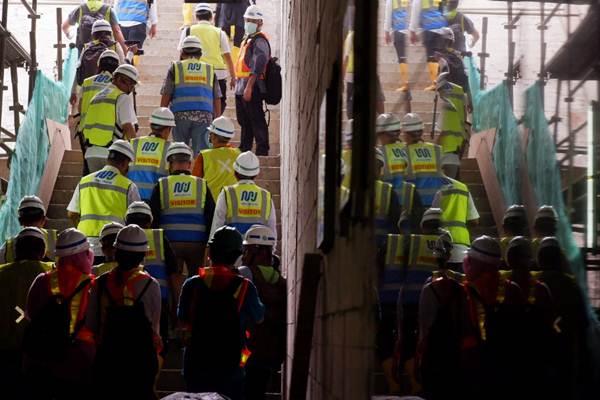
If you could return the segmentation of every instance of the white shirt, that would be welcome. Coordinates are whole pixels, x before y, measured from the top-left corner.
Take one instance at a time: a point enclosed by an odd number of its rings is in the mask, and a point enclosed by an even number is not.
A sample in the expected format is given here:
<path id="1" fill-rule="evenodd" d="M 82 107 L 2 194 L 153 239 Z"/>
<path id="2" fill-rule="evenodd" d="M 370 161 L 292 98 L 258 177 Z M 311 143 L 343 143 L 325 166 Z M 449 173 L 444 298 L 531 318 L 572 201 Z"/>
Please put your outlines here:
<path id="1" fill-rule="evenodd" d="M 149 25 L 155 25 L 158 23 L 157 8 L 157 2 L 154 3 L 150 8 L 147 21 L 149 22 Z M 141 24 L 140 22 L 132 21 L 119 21 L 119 25 L 125 27 L 129 27 Z M 115 0 L 113 7 L 116 13 L 118 13 L 118 6 L 119 0 Z"/>
<path id="2" fill-rule="evenodd" d="M 224 31 L 220 29 L 220 41 L 221 55 L 226 54 L 231 52 L 229 41 L 227 36 Z M 215 73 L 218 80 L 226 79 L 229 75 L 228 69 L 215 69 Z M 178 46 L 178 50 L 181 51 L 184 39 L 188 36 L 187 32 L 189 28 L 186 28 L 181 30 L 180 40 Z M 205 24 L 212 25 L 210 21 L 203 20 L 196 23 L 201 24 Z"/>
<path id="3" fill-rule="evenodd" d="M 211 239 L 216 230 L 221 227 L 225 225 L 226 216 L 227 212 L 227 207 L 226 198 L 223 189 L 219 195 L 216 203 L 215 208 L 210 235 Z M 272 230 L 274 234 L 275 240 L 277 240 L 276 212 L 274 203 L 271 197 L 271 211 L 267 226 Z M 255 184 L 253 180 L 240 180 L 239 183 L 242 184 Z"/>
<path id="4" fill-rule="evenodd" d="M 409 26 L 408 30 L 411 32 L 417 32 L 420 28 L 420 17 L 422 2 L 422 0 L 411 0 L 411 4 L 410 17 Z"/>
<path id="5" fill-rule="evenodd" d="M 116 121 L 117 125 L 121 127 L 127 123 L 135 124 L 138 122 L 134 107 L 133 94 L 128 94 L 130 95 L 121 96 L 117 99 L 116 108 Z"/>
<path id="6" fill-rule="evenodd" d="M 392 32 L 391 22 L 392 18 L 392 4 L 393 0 L 386 0 L 384 18 L 384 31 L 387 32 Z"/>

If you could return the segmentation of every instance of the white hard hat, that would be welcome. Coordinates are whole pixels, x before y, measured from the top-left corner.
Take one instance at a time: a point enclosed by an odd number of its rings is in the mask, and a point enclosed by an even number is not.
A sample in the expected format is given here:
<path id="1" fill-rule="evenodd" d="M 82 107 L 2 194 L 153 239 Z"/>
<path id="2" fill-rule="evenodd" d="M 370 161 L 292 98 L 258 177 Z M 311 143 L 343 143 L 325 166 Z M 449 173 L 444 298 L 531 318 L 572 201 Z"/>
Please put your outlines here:
<path id="1" fill-rule="evenodd" d="M 263 20 L 264 15 L 261 9 L 261 8 L 256 5 L 250 5 L 246 10 L 242 18 L 249 19 Z"/>
<path id="2" fill-rule="evenodd" d="M 241 175 L 249 177 L 253 177 L 257 176 L 260 172 L 260 162 L 258 158 L 254 153 L 250 151 L 246 151 L 238 156 L 233 166 L 234 170 Z"/>
<path id="3" fill-rule="evenodd" d="M 184 38 L 181 48 L 184 49 L 197 49 L 202 50 L 202 46 L 201 42 L 199 38 L 195 36 L 189 35 Z"/>
<path id="4" fill-rule="evenodd" d="M 414 113 L 407 113 L 402 120 L 402 130 L 409 133 L 416 132 L 422 132 L 424 128 L 422 119 L 418 114 Z"/>
<path id="5" fill-rule="evenodd" d="M 375 147 L 375 157 L 377 161 L 379 161 L 385 168 L 385 156 L 381 148 L 377 147 Z"/>
<path id="6" fill-rule="evenodd" d="M 484 235 L 477 238 L 472 242 L 470 247 L 465 253 L 469 256 L 484 262 L 488 262 L 499 263 L 501 258 L 501 249 L 498 240 L 492 237 Z"/>
<path id="7" fill-rule="evenodd" d="M 41 199 L 34 195 L 30 195 L 32 196 L 24 196 L 21 200 L 18 208 L 18 212 L 26 208 L 36 208 L 41 210 L 45 213 L 46 212 L 45 207 Z"/>
<path id="8" fill-rule="evenodd" d="M 40 239 L 45 243 L 46 239 L 46 237 L 44 233 L 40 228 L 34 227 L 26 227 L 22 229 L 21 230 L 16 237 L 17 241 L 21 238 L 28 237 L 34 237 Z"/>
<path id="9" fill-rule="evenodd" d="M 90 245 L 87 236 L 83 233 L 75 228 L 68 228 L 59 234 L 56 241 L 55 252 L 55 256 L 60 257 L 67 256 L 81 253 L 89 249 Z"/>
<path id="10" fill-rule="evenodd" d="M 231 119 L 225 116 L 221 116 L 213 120 L 212 124 L 208 127 L 208 131 L 213 133 L 219 136 L 227 138 L 233 138 L 235 132 L 235 128 L 234 124 Z"/>
<path id="11" fill-rule="evenodd" d="M 440 221 L 442 216 L 442 210 L 439 208 L 428 208 L 424 213 L 421 220 L 420 224 L 422 229 L 425 222 L 430 221 Z"/>
<path id="12" fill-rule="evenodd" d="M 459 156 L 455 153 L 444 153 L 441 160 L 441 165 L 444 166 L 460 166 L 461 162 Z"/>
<path id="13" fill-rule="evenodd" d="M 556 212 L 553 206 L 549 205 L 542 205 L 537 211 L 535 217 L 535 221 L 537 221 L 543 219 L 547 219 L 555 221 L 559 220 Z"/>
<path id="14" fill-rule="evenodd" d="M 273 232 L 269 227 L 262 225 L 257 224 L 251 226 L 244 236 L 243 245 L 253 245 L 274 246 L 276 242 L 275 236 Z"/>
<path id="15" fill-rule="evenodd" d="M 161 126 L 174 127 L 176 126 L 175 119 L 173 112 L 169 108 L 165 107 L 159 107 L 152 112 L 150 119 L 150 124 L 158 125 Z"/>
<path id="16" fill-rule="evenodd" d="M 212 13 L 214 11 L 208 3 L 199 3 L 195 6 L 194 11 L 196 13 L 203 11 L 208 11 Z"/>
<path id="17" fill-rule="evenodd" d="M 91 33 L 94 34 L 100 32 L 107 32 L 112 33 L 112 28 L 110 24 L 110 23 L 105 20 L 101 19 L 99 19 L 94 22 L 92 26 L 92 30 Z"/>
<path id="18" fill-rule="evenodd" d="M 441 38 L 449 40 L 453 42 L 455 41 L 454 33 L 452 29 L 448 27 L 441 27 L 443 28 L 434 29 L 430 31 L 440 36 Z"/>
<path id="19" fill-rule="evenodd" d="M 168 161 L 171 156 L 178 154 L 185 155 L 186 155 L 190 157 L 190 159 L 193 158 L 193 152 L 191 148 L 186 144 L 182 142 L 175 142 L 170 145 L 168 151 L 167 149 L 166 157 Z"/>
<path id="20" fill-rule="evenodd" d="M 131 214 L 138 213 L 147 215 L 151 217 L 152 218 L 153 217 L 152 212 L 149 205 L 145 202 L 143 201 L 133 201 L 129 206 L 126 213 L 126 216 L 129 216 Z"/>
<path id="21" fill-rule="evenodd" d="M 378 116 L 376 120 L 376 133 L 391 132 L 395 132 L 400 131 L 402 127 L 400 120 L 396 115 L 389 113 L 383 113 Z"/>
<path id="22" fill-rule="evenodd" d="M 117 235 L 115 240 L 114 247 L 118 249 L 131 252 L 144 253 L 148 251 L 148 240 L 145 231 L 137 225 L 131 224 L 120 230 Z"/>
<path id="23" fill-rule="evenodd" d="M 121 223 L 112 222 L 103 226 L 103 227 L 100 232 L 99 240 L 101 241 L 106 237 L 111 235 L 115 235 L 124 227 Z"/>
<path id="24" fill-rule="evenodd" d="M 447 80 L 450 73 L 447 71 L 446 71 L 439 74 L 436 80 L 436 90 L 439 90 L 446 85 L 448 81 Z"/>
<path id="25" fill-rule="evenodd" d="M 121 65 L 117 67 L 113 73 L 113 76 L 117 74 L 121 74 L 131 79 L 136 83 L 140 82 L 139 81 L 139 73 L 137 69 L 132 65 L 128 64 L 121 64 Z"/>
<path id="26" fill-rule="evenodd" d="M 112 151 L 118 152 L 124 155 L 130 159 L 132 162 L 135 158 L 135 156 L 132 145 L 128 142 L 129 141 L 119 139 L 119 140 L 114 141 L 109 148 L 109 152 Z"/>
<path id="27" fill-rule="evenodd" d="M 503 219 L 503 223 L 506 219 L 511 218 L 519 218 L 523 220 L 527 219 L 525 207 L 521 205 L 514 204 L 507 208 L 507 209 L 504 214 Z"/>
<path id="28" fill-rule="evenodd" d="M 109 49 L 107 49 L 103 51 L 99 57 L 98 62 L 99 63 L 101 62 L 99 61 L 105 58 L 112 58 L 118 62 L 120 61 L 118 54 L 114 51 Z"/>
<path id="29" fill-rule="evenodd" d="M 452 252 L 453 246 L 453 240 L 451 234 L 445 229 L 435 242 L 433 249 L 433 253 L 438 257 L 450 257 Z"/>

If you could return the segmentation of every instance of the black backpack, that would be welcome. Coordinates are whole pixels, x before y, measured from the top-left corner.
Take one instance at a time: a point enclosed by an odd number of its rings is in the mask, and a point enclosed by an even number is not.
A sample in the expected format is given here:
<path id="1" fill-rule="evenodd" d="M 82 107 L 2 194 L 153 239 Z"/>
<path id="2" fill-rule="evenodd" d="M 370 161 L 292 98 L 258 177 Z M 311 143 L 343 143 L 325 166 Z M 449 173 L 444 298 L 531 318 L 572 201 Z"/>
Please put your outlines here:
<path id="1" fill-rule="evenodd" d="M 282 84 L 281 67 L 278 62 L 278 58 L 274 57 L 270 57 L 265 69 L 264 79 L 266 88 L 265 101 L 268 105 L 276 105 L 280 103 L 282 96 Z M 262 34 L 258 36 L 261 37 L 266 41 L 269 46 L 269 52 L 271 55 L 271 48 L 269 40 Z"/>
<path id="2" fill-rule="evenodd" d="M 95 21 L 104 19 L 110 23 L 111 11 L 110 5 L 102 5 L 97 11 L 93 12 L 89 9 L 88 5 L 85 4 L 81 6 L 78 23 L 76 46 L 80 49 L 82 49 L 84 45 L 92 40 L 92 28 Z"/>
<path id="3" fill-rule="evenodd" d="M 58 360 L 66 358 L 68 350 L 75 342 L 75 338 L 85 321 L 79 321 L 76 325 L 73 333 L 70 333 L 71 312 L 70 307 L 71 300 L 79 293 L 90 284 L 91 280 L 87 279 L 78 285 L 72 294 L 67 297 L 60 295 L 53 295 L 33 319 L 29 325 L 25 328 L 23 345 L 25 351 L 30 357 L 40 360 Z"/>
<path id="4" fill-rule="evenodd" d="M 240 286 L 247 284 L 241 277 L 234 277 L 224 290 L 211 290 L 200 277 L 195 277 L 197 283 L 194 294 L 194 302 L 197 306 L 193 315 L 191 344 L 186 351 L 186 358 L 191 356 L 190 362 L 197 366 L 198 370 L 221 371 L 229 371 L 239 367 L 243 345 L 238 307 L 244 299 L 236 299 L 234 296 Z M 239 294 L 243 295 L 244 289 L 242 287 Z"/>
<path id="5" fill-rule="evenodd" d="M 102 53 L 107 49 L 116 50 L 116 42 L 110 41 L 104 42 L 100 41 L 96 43 L 89 42 L 84 48 L 81 55 L 80 64 L 77 70 L 77 81 L 78 85 L 82 85 L 84 80 L 98 73 L 98 61 Z"/>

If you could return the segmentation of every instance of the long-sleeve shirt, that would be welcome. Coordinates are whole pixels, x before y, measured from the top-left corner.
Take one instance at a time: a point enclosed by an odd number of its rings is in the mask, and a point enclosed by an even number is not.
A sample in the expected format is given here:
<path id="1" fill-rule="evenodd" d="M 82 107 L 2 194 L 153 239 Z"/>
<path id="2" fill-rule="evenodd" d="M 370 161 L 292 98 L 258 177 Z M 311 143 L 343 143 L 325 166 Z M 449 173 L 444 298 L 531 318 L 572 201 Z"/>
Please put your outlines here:
<path id="1" fill-rule="evenodd" d="M 158 4 L 156 2 L 151 5 L 149 10 L 147 22 L 148 25 L 155 25 L 158 23 L 158 19 L 157 8 Z M 132 21 L 121 21 L 120 19 L 119 24 L 124 27 L 129 27 L 141 24 L 140 22 Z M 119 0 L 116 0 L 114 4 L 114 9 L 118 15 Z"/>
<path id="2" fill-rule="evenodd" d="M 410 32 L 417 32 L 420 28 L 420 16 L 422 9 L 422 0 L 411 0 L 410 14 L 409 29 Z"/>
<path id="3" fill-rule="evenodd" d="M 251 71 L 251 75 L 256 75 L 257 78 L 256 84 L 261 94 L 266 92 L 266 86 L 264 80 L 260 77 L 265 71 L 268 62 L 271 56 L 270 46 L 267 39 L 264 36 L 255 34 L 255 35 L 251 37 L 254 43 L 250 45 L 251 51 L 248 51 L 245 56 L 245 61 Z M 235 92 L 236 95 L 243 95 L 245 89 L 249 78 L 240 78 L 237 82 Z M 247 37 L 242 45 L 243 46 L 245 42 L 248 38 Z"/>

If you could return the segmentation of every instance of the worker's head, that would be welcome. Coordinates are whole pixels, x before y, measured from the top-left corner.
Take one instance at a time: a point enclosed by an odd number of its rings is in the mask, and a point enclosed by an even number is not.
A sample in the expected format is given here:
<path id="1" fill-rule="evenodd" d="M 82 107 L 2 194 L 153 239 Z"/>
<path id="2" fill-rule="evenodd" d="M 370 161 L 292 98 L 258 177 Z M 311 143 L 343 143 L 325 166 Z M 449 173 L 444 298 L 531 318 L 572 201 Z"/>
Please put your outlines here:
<path id="1" fill-rule="evenodd" d="M 441 227 L 441 223 L 442 211 L 440 208 L 428 208 L 424 213 L 421 220 L 420 226 L 423 234 L 438 234 Z"/>
<path id="2" fill-rule="evenodd" d="M 130 270 L 139 266 L 142 262 L 149 248 L 146 234 L 144 230 L 137 225 L 127 225 L 117 233 L 115 240 L 114 246 L 116 250 L 115 255 L 115 260 L 117 263 L 117 268 L 124 270 Z"/>
<path id="3" fill-rule="evenodd" d="M 166 140 L 170 137 L 172 129 L 176 126 L 175 119 L 173 112 L 169 108 L 163 107 L 159 107 L 152 112 L 150 119 L 150 124 L 151 130 L 153 135 L 160 137 Z"/>
<path id="4" fill-rule="evenodd" d="M 503 217 L 503 229 L 505 236 L 524 236 L 528 235 L 528 226 L 526 212 L 524 205 L 518 205 L 514 204 L 507 208 Z"/>
<path id="5" fill-rule="evenodd" d="M 545 271 L 557 271 L 566 273 L 570 273 L 568 263 L 557 238 L 555 237 L 546 237 L 541 240 L 538 248 L 537 257 L 537 263 L 540 270 Z"/>
<path id="6" fill-rule="evenodd" d="M 451 257 L 452 253 L 453 245 L 452 246 L 453 241 L 451 235 L 447 230 L 443 230 L 440 236 L 435 242 L 433 249 L 433 253 L 436 258 L 439 269 L 446 269 L 448 268 L 447 264 Z"/>
<path id="7" fill-rule="evenodd" d="M 498 288 L 499 278 L 499 268 L 501 261 L 501 250 L 498 241 L 494 238 L 485 235 L 475 239 L 472 243 L 463 260 L 463 269 L 466 275 L 468 281 L 474 285 L 484 301 L 488 304 L 494 304 Z"/>
<path id="8" fill-rule="evenodd" d="M 235 133 L 235 127 L 233 121 L 229 118 L 225 116 L 221 116 L 213 120 L 213 121 L 208 128 L 210 142 L 214 148 L 215 147 L 226 145 L 233 137 Z"/>
<path id="9" fill-rule="evenodd" d="M 460 160 L 459 156 L 455 153 L 444 153 L 442 157 L 441 164 L 442 171 L 444 175 L 451 178 L 455 178 L 457 176 L 460 165 Z"/>
<path id="10" fill-rule="evenodd" d="M 192 163 L 193 153 L 192 149 L 186 144 L 182 142 L 173 142 L 169 147 L 166 154 L 167 161 L 169 164 L 169 172 L 172 174 L 184 172 L 190 172 L 192 167 Z"/>
<path id="11" fill-rule="evenodd" d="M 251 35 L 261 30 L 263 25 L 263 21 L 264 15 L 262 10 L 256 5 L 250 5 L 246 10 L 244 16 L 244 27 L 246 35 Z"/>
<path id="12" fill-rule="evenodd" d="M 508 269 L 513 270 L 529 271 L 532 266 L 533 259 L 531 241 L 527 238 L 523 236 L 515 236 L 509 243 L 506 252 L 506 261 Z"/>
<path id="13" fill-rule="evenodd" d="M 18 208 L 18 219 L 21 226 L 26 227 L 31 226 L 40 228 L 44 227 L 47 221 L 46 213 L 44 205 L 40 198 L 36 196 L 24 196 L 21 201 Z"/>
<path id="14" fill-rule="evenodd" d="M 107 39 L 112 39 L 112 28 L 109 22 L 103 19 L 98 19 L 93 23 L 92 28 L 92 39 L 97 40 L 103 41 Z"/>
<path id="15" fill-rule="evenodd" d="M 401 130 L 401 124 L 400 120 L 396 115 L 389 113 L 385 113 L 379 115 L 376 120 L 376 128 L 377 138 L 381 146 L 398 142 Z"/>
<path id="16" fill-rule="evenodd" d="M 128 64 L 121 64 L 114 70 L 113 74 L 112 83 L 120 90 L 127 94 L 132 93 L 135 87 L 139 81 L 139 73 L 137 69 L 132 65 Z"/>
<path id="17" fill-rule="evenodd" d="M 189 35 L 190 36 L 185 37 L 182 43 L 180 58 L 182 60 L 193 58 L 198 58 L 202 57 L 202 45 L 198 37 Z"/>
<path id="18" fill-rule="evenodd" d="M 70 266 L 78 270 L 83 273 L 87 274 L 91 273 L 91 269 L 94 261 L 94 253 L 90 248 L 90 244 L 85 234 L 74 228 L 69 228 L 60 233 L 57 238 L 55 255 L 57 259 L 56 265 L 59 268 Z"/>
<path id="19" fill-rule="evenodd" d="M 31 260 L 40 261 L 44 258 L 46 251 L 45 233 L 39 228 L 35 227 L 24 227 L 19 233 L 16 238 L 15 247 L 15 258 L 17 261 L 26 260 Z"/>
<path id="20" fill-rule="evenodd" d="M 410 235 L 413 230 L 411 226 L 411 220 L 409 215 L 405 210 L 401 212 L 397 225 L 398 229 L 401 234 L 406 234 Z"/>
<path id="21" fill-rule="evenodd" d="M 152 224 L 153 218 L 151 210 L 149 205 L 142 201 L 133 201 L 129 206 L 126 213 L 126 225 L 137 225 L 144 229 L 150 229 Z"/>
<path id="22" fill-rule="evenodd" d="M 447 0 L 446 5 L 446 11 L 448 11 L 444 14 L 449 18 L 453 18 L 456 13 L 457 12 L 455 12 L 459 4 L 459 0 Z M 454 10 L 454 14 L 449 13 Z"/>
<path id="23" fill-rule="evenodd" d="M 423 122 L 421 118 L 418 114 L 414 113 L 407 113 L 403 118 L 401 124 L 402 130 L 404 134 L 404 137 L 406 144 L 413 144 L 422 141 L 422 137 L 424 128 Z"/>
<path id="24" fill-rule="evenodd" d="M 430 31 L 437 35 L 437 40 L 434 41 L 434 49 L 443 51 L 452 46 L 455 40 L 454 33 L 451 28 L 447 27 L 441 27 L 443 28 L 434 29 Z"/>
<path id="25" fill-rule="evenodd" d="M 234 227 L 228 226 L 223 226 L 216 230 L 208 243 L 208 253 L 213 266 L 215 265 L 232 267 L 243 253 L 243 244 L 242 235 Z"/>
<path id="26" fill-rule="evenodd" d="M 213 11 L 211 7 L 208 3 L 200 3 L 195 6 L 194 12 L 196 17 L 198 21 L 212 21 Z"/>
<path id="27" fill-rule="evenodd" d="M 445 71 L 440 73 L 437 77 L 435 83 L 437 92 L 448 87 L 448 81 L 450 73 L 447 71 Z"/>
<path id="28" fill-rule="evenodd" d="M 254 153 L 250 151 L 245 152 L 240 154 L 236 159 L 234 163 L 233 168 L 235 172 L 235 175 L 238 180 L 242 180 L 247 179 L 252 180 L 259 175 L 260 171 L 260 162 L 258 157 Z"/>
<path id="29" fill-rule="evenodd" d="M 274 233 L 269 227 L 262 225 L 254 225 L 245 233 L 243 244 L 243 253 L 242 264 L 246 266 L 271 266 L 273 263 L 273 248 L 276 242 Z"/>
<path id="30" fill-rule="evenodd" d="M 534 221 L 534 236 L 539 238 L 544 237 L 551 236 L 555 236 L 557 231 L 558 216 L 553 206 L 549 205 L 543 205 L 537 210 Z"/>
<path id="31" fill-rule="evenodd" d="M 108 49 L 102 52 L 98 60 L 98 73 L 108 72 L 112 75 L 118 66 L 120 62 L 118 54 L 112 50 Z"/>
<path id="32" fill-rule="evenodd" d="M 378 177 L 382 175 L 385 168 L 385 157 L 383 152 L 381 148 L 375 147 L 375 158 L 376 164 L 375 162 L 376 167 L 375 169 L 376 173 L 376 177 Z"/>
<path id="33" fill-rule="evenodd" d="M 106 262 L 110 262 L 114 261 L 115 257 L 115 252 L 116 250 L 114 246 L 117 234 L 124 226 L 121 224 L 113 222 L 114 223 L 105 224 L 100 233 L 99 239 L 102 251 Z"/>
<path id="34" fill-rule="evenodd" d="M 132 146 L 128 141 L 124 140 L 117 140 L 113 142 L 109 148 L 109 154 L 107 160 L 107 164 L 114 167 L 118 169 L 122 175 L 127 175 L 129 169 L 129 165 L 135 158 L 134 152 Z"/>

